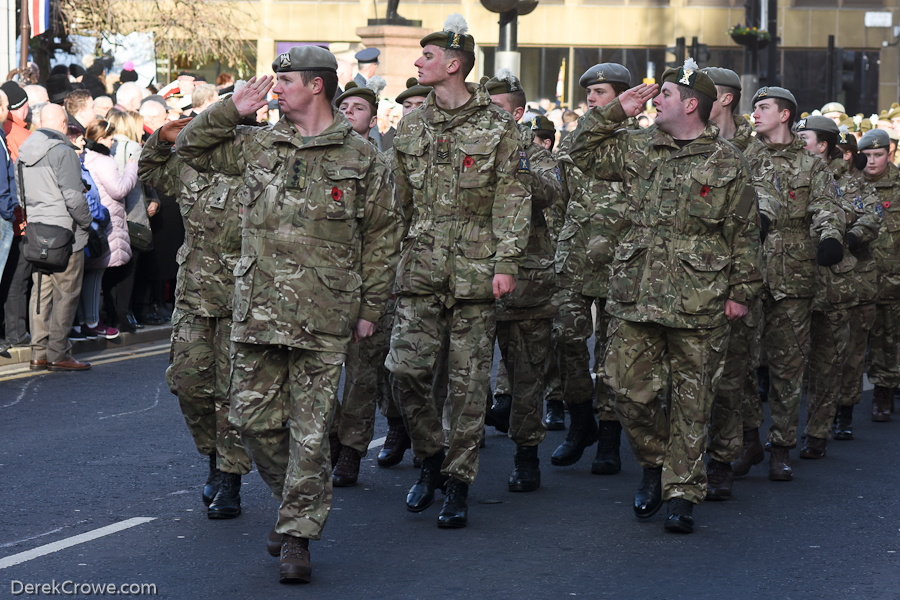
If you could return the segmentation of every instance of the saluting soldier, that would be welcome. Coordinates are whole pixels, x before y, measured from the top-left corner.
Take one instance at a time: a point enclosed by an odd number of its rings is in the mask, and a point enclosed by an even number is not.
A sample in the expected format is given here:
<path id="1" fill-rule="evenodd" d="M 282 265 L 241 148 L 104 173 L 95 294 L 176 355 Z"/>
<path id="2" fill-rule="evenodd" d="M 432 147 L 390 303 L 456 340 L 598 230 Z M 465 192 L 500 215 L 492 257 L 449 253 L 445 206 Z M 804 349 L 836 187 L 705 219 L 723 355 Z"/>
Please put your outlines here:
<path id="1" fill-rule="evenodd" d="M 595 177 L 622 179 L 629 192 L 626 216 L 631 226 L 614 251 L 606 310 L 612 315 L 605 371 L 610 388 L 616 392 L 615 408 L 633 451 L 644 472 L 633 502 L 636 517 L 648 520 L 668 500 L 667 531 L 687 533 L 694 531 L 693 506 L 704 500 L 706 489 L 705 455 L 709 414 L 723 369 L 731 322 L 744 316 L 761 283 L 759 225 L 756 194 L 750 182 L 749 166 L 738 150 L 719 136 L 719 128 L 708 119 L 718 93 L 712 80 L 689 58 L 680 69 L 666 69 L 660 86 L 640 84 L 604 107 L 591 109 L 580 119 L 570 154 L 581 170 Z M 637 115 L 653 96 L 658 118 L 653 126 L 639 131 L 621 130 L 621 122 Z M 671 376 L 670 405 L 667 411 L 659 395 L 667 385 Z"/>
<path id="2" fill-rule="evenodd" d="M 396 186 L 409 227 L 397 273 L 395 290 L 398 296 L 387 366 L 391 373 L 394 397 L 401 406 L 416 456 L 424 460 L 419 479 L 407 495 L 407 510 L 420 513 L 433 503 L 436 488 L 447 478 L 445 501 L 438 519 L 438 527 L 457 528 L 467 525 L 467 493 L 477 474 L 479 445 L 482 440 L 495 332 L 495 301 L 515 290 L 517 272 L 524 257 L 531 215 L 531 196 L 516 174 L 528 164 L 515 123 L 509 114 L 492 104 L 490 96 L 482 86 L 467 86 L 464 80 L 475 64 L 475 43 L 462 16 L 454 14 L 445 21 L 444 30 L 430 34 L 421 39 L 422 55 L 416 62 L 420 84 L 434 87 L 423 107 L 402 118 L 394 141 Z M 450 386 L 443 412 L 450 428 L 445 454 L 441 414 L 435 408 L 432 385 L 444 336 L 450 338 L 446 362 Z"/>
<path id="3" fill-rule="evenodd" d="M 232 334 L 231 418 L 263 479 L 281 503 L 276 524 L 266 543 L 270 553 L 280 556 L 280 582 L 307 582 L 311 576 L 309 541 L 319 539 L 331 507 L 332 489 L 329 439 L 341 369 L 349 342 L 371 336 L 387 300 L 397 259 L 402 217 L 375 147 L 354 132 L 348 120 L 332 104 L 337 86 L 337 61 L 331 53 L 318 46 L 295 47 L 277 57 L 272 66 L 278 77 L 274 89 L 272 77 L 254 78 L 231 98 L 199 115 L 177 136 L 176 149 L 189 164 L 201 171 L 237 169 L 243 173 L 242 254 L 234 272 L 236 277 Z M 269 89 L 278 95 L 282 119 L 273 125 L 255 130 L 237 126 L 241 119 L 265 105 Z"/>
<path id="4" fill-rule="evenodd" d="M 516 445 L 514 470 L 508 481 L 508 490 L 515 492 L 535 491 L 540 485 L 538 446 L 546 436 L 546 429 L 542 421 L 545 364 L 549 354 L 552 320 L 557 314 L 554 260 L 556 241 L 547 218 L 558 204 L 564 204 L 562 184 L 556 160 L 549 151 L 534 142 L 535 132 L 556 129 L 546 117 L 537 117 L 518 126 L 526 159 L 519 169 L 520 177 L 531 191 L 531 224 L 525 258 L 516 275 L 515 292 L 497 302 L 497 337 L 507 382 L 500 382 L 501 374 L 498 369 L 498 386 L 508 385 L 511 402 L 493 407 L 488 412 L 486 422 L 509 432 L 509 436 Z M 508 112 L 517 123 L 524 115 L 526 97 L 519 80 L 507 69 L 501 69 L 485 85 L 493 104 Z"/>

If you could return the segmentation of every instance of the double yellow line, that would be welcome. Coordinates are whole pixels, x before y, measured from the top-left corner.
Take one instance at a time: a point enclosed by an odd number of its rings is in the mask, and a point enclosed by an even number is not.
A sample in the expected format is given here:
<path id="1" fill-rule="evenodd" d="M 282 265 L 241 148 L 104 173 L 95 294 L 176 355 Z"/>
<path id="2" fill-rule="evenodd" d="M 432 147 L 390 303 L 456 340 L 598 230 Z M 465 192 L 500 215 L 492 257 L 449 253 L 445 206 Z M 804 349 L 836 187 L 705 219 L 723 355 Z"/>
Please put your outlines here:
<path id="1" fill-rule="evenodd" d="M 139 349 L 125 350 L 106 355 L 98 355 L 98 359 L 92 359 L 87 357 L 88 362 L 95 366 L 165 354 L 170 353 L 170 345 L 168 341 L 163 344 L 158 344 L 146 349 Z M 4 373 L 0 373 L 0 382 L 45 375 L 53 373 L 45 370 L 39 371 L 31 371 L 27 363 L 23 363 L 23 367 Z"/>

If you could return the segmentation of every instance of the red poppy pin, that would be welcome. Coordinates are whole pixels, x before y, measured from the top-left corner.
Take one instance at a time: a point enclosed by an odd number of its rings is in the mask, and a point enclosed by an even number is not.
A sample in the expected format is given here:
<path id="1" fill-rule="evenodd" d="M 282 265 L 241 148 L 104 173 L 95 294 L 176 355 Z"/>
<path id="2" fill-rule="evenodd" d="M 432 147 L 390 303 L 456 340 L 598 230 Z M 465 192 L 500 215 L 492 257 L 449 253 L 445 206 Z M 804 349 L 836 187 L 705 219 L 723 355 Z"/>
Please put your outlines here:
<path id="1" fill-rule="evenodd" d="M 705 185 L 703 185 L 700 192 L 701 197 L 705 198 L 709 194 L 710 190 L 709 186 Z"/>
<path id="2" fill-rule="evenodd" d="M 884 208 L 890 208 L 891 204 L 890 201 L 885 201 L 883 204 Z"/>
<path id="3" fill-rule="evenodd" d="M 789 191 L 789 196 L 792 200 L 793 199 L 795 198 L 795 194 L 793 190 Z"/>
<path id="4" fill-rule="evenodd" d="M 474 165 L 474 159 L 470 156 L 466 156 L 466 157 L 463 162 L 464 167 L 468 169 L 469 168 Z"/>
<path id="5" fill-rule="evenodd" d="M 331 195 L 334 201 L 336 202 L 340 202 L 342 197 L 343 193 L 338 187 L 333 187 L 331 191 Z"/>

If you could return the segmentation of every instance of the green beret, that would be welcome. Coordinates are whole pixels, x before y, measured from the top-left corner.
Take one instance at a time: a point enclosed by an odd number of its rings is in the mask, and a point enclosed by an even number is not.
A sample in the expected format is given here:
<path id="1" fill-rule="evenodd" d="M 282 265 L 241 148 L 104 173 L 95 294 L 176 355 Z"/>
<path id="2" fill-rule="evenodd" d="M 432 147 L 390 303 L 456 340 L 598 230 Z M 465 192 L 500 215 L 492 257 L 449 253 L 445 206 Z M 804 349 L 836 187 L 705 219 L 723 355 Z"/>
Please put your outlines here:
<path id="1" fill-rule="evenodd" d="M 856 137 L 848 131 L 841 130 L 838 135 L 837 146 L 847 146 L 854 151 L 858 150 L 858 145 Z M 845 128 L 843 125 L 841 129 Z"/>
<path id="2" fill-rule="evenodd" d="M 379 100 L 378 96 L 386 85 L 385 80 L 379 76 L 375 76 L 366 81 L 366 86 L 360 86 L 354 81 L 348 82 L 343 93 L 335 99 L 334 105 L 339 107 L 343 100 L 350 97 L 359 97 L 367 101 L 377 110 Z"/>
<path id="3" fill-rule="evenodd" d="M 890 119 L 900 118 L 900 104 L 896 103 L 893 103 L 889 111 L 888 115 Z"/>
<path id="4" fill-rule="evenodd" d="M 514 76 L 510 70 L 506 68 L 501 68 L 494 77 L 490 79 L 484 84 L 486 89 L 490 95 L 497 95 L 522 91 L 522 86 L 518 78 Z"/>
<path id="5" fill-rule="evenodd" d="M 812 115 L 802 119 L 797 123 L 796 131 L 812 131 L 824 133 L 829 133 L 837 135 L 840 133 L 839 128 L 832 119 L 819 115 Z"/>
<path id="6" fill-rule="evenodd" d="M 413 97 L 425 97 L 432 91 L 433 87 L 419 85 L 417 79 L 412 77 L 407 80 L 406 85 L 407 89 L 397 95 L 396 102 L 402 104 L 407 99 Z"/>
<path id="7" fill-rule="evenodd" d="M 797 108 L 797 101 L 790 91 L 781 87 L 769 86 L 760 88 L 754 95 L 751 102 L 751 106 L 755 106 L 758 101 L 769 98 L 776 98 L 786 100 L 792 103 L 795 109 Z"/>
<path id="8" fill-rule="evenodd" d="M 459 13 L 455 13 L 448 17 L 444 25 L 444 30 L 429 34 L 420 40 L 420 44 L 423 48 L 429 44 L 444 48 L 474 53 L 475 47 L 475 42 L 474 37 L 468 34 L 468 27 L 464 18 Z"/>
<path id="9" fill-rule="evenodd" d="M 683 67 L 679 68 L 670 68 L 665 71 L 662 76 L 661 83 L 669 82 L 696 90 L 716 100 L 718 94 L 715 85 L 709 75 L 700 70 L 694 59 L 688 58 L 685 62 Z"/>
<path id="10" fill-rule="evenodd" d="M 529 126 L 532 131 L 546 130 L 555 133 L 556 129 L 552 121 L 545 116 L 541 115 L 537 115 L 524 123 Z"/>
<path id="11" fill-rule="evenodd" d="M 729 69 L 714 67 L 709 67 L 701 70 L 708 75 L 715 85 L 720 86 L 730 87 L 740 91 L 742 87 L 740 76 L 735 72 Z"/>
<path id="12" fill-rule="evenodd" d="M 873 129 L 864 134 L 858 143 L 858 150 L 878 149 L 883 148 L 889 151 L 890 145 L 890 138 L 888 134 L 885 130 L 877 129 Z"/>
<path id="13" fill-rule="evenodd" d="M 846 111 L 845 107 L 841 103 L 837 102 L 829 102 L 822 107 L 820 111 L 823 115 L 830 112 L 845 113 Z"/>
<path id="14" fill-rule="evenodd" d="M 581 77 L 578 84 L 586 90 L 591 85 L 605 83 L 620 83 L 630 87 L 631 81 L 630 71 L 624 66 L 614 63 L 603 63 L 595 65 L 587 70 Z"/>
<path id="15" fill-rule="evenodd" d="M 309 45 L 291 47 L 288 52 L 280 54 L 272 63 L 272 68 L 275 73 L 298 71 L 329 70 L 337 72 L 337 60 L 330 51 L 320 46 Z"/>

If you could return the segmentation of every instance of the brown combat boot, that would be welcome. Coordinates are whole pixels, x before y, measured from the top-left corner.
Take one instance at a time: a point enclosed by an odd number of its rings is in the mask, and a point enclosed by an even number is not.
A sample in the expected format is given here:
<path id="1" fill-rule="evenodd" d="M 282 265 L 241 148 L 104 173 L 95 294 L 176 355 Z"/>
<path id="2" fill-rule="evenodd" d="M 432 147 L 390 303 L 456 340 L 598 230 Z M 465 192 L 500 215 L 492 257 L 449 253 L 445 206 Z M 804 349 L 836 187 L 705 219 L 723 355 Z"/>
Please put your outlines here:
<path id="1" fill-rule="evenodd" d="M 769 479 L 773 481 L 792 481 L 792 471 L 789 453 L 789 448 L 786 447 L 773 445 L 770 452 L 769 469 Z"/>
<path id="2" fill-rule="evenodd" d="M 311 570 L 310 553 L 308 547 L 309 539 L 283 534 L 279 570 L 279 579 L 281 583 L 309 583 L 311 579 Z"/>
<path id="3" fill-rule="evenodd" d="M 808 436 L 807 440 L 800 452 L 800 457 L 803 459 L 820 459 L 825 457 L 826 453 L 826 447 L 827 443 L 826 439 Z"/>
<path id="4" fill-rule="evenodd" d="M 333 471 L 333 487 L 349 487 L 355 485 L 357 482 L 359 474 L 361 457 L 358 451 L 348 446 L 342 446 L 339 459 Z"/>
<path id="5" fill-rule="evenodd" d="M 722 501 L 731 499 L 733 482 L 733 471 L 731 463 L 725 463 L 710 459 L 707 466 L 707 479 L 708 477 L 706 500 L 715 501 Z"/>
<path id="6" fill-rule="evenodd" d="M 893 402 L 894 390 L 890 388 L 876 386 L 874 390 L 871 421 L 876 422 L 889 422 L 891 419 L 891 411 Z"/>
<path id="7" fill-rule="evenodd" d="M 392 467 L 401 463 L 404 457 L 405 451 L 411 447 L 411 441 L 408 435 L 402 418 L 388 418 L 389 429 L 382 449 L 379 453 L 377 459 L 377 463 L 379 467 Z"/>
<path id="8" fill-rule="evenodd" d="M 765 456 L 759 435 L 759 428 L 751 430 L 743 431 L 743 444 L 741 453 L 738 459 L 731 465 L 732 469 L 733 477 L 739 478 L 747 475 L 752 467 L 763 462 Z"/>

